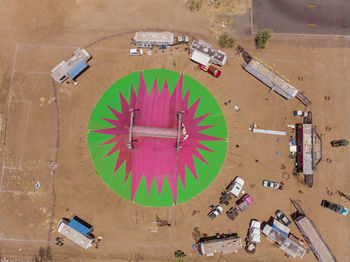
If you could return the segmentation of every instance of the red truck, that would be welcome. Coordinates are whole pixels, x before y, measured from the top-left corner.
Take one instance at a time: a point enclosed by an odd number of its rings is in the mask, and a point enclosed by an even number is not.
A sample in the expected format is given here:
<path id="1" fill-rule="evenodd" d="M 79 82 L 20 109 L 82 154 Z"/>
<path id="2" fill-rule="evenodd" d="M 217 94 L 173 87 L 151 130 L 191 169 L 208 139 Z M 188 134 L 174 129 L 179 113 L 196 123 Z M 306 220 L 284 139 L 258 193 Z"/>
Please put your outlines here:
<path id="1" fill-rule="evenodd" d="M 209 73 L 215 77 L 217 78 L 218 77 L 221 75 L 221 71 L 215 67 L 211 65 L 203 66 L 205 65 L 200 65 L 200 69 Z"/>

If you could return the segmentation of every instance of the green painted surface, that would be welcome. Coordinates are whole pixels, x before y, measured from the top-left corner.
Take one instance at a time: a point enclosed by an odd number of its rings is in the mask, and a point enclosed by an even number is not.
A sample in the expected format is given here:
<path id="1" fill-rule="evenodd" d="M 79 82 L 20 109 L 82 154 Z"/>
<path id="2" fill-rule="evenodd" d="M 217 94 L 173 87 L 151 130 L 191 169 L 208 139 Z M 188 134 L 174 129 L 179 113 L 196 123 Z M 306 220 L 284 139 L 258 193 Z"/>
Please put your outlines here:
<path id="1" fill-rule="evenodd" d="M 220 170 L 223 164 L 226 155 L 227 145 L 227 129 L 224 117 L 218 104 L 215 99 L 205 87 L 191 77 L 184 74 L 183 83 L 183 96 L 190 87 L 189 107 L 201 96 L 201 99 L 196 113 L 196 117 L 212 112 L 198 125 L 216 125 L 201 132 L 202 133 L 225 139 L 221 141 L 201 141 L 201 143 L 215 152 L 215 153 L 199 150 L 210 166 L 207 165 L 194 156 L 197 172 L 198 182 L 187 168 L 186 173 L 186 188 L 184 188 L 179 176 L 178 179 L 178 191 L 177 204 L 183 203 L 193 198 L 209 186 Z M 113 172 L 117 158 L 118 152 L 106 157 L 105 156 L 113 146 L 115 144 L 103 145 L 99 145 L 114 136 L 90 132 L 91 130 L 95 130 L 113 127 L 113 126 L 101 118 L 105 118 L 116 119 L 107 106 L 108 105 L 118 111 L 121 111 L 121 106 L 119 98 L 120 91 L 129 103 L 131 83 L 137 94 L 139 79 L 139 70 L 126 76 L 119 80 L 106 90 L 96 105 L 90 117 L 87 137 L 90 153 L 96 172 L 107 185 L 111 189 L 120 196 L 130 202 L 131 184 L 131 174 L 124 185 L 125 171 L 125 162 L 113 176 Z M 167 180 L 166 179 L 159 197 L 155 181 L 148 196 L 145 181 L 143 177 L 134 199 L 134 203 L 147 206 L 166 206 L 173 205 L 173 201 Z M 166 78 L 168 83 L 170 95 L 171 95 L 180 76 L 178 72 L 162 69 L 152 69 L 150 70 L 144 70 L 143 73 L 148 92 L 150 92 L 156 77 L 158 84 L 160 90 L 162 88 Z"/>

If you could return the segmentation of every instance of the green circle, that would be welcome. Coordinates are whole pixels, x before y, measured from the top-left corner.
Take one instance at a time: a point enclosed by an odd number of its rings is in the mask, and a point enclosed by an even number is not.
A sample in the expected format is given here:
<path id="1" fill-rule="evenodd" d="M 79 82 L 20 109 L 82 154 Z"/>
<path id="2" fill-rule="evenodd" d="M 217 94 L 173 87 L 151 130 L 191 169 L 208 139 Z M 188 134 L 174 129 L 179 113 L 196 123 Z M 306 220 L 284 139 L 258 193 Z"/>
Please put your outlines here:
<path id="1" fill-rule="evenodd" d="M 200 132 L 201 133 L 220 138 L 222 140 L 200 141 L 200 143 L 215 152 L 198 149 L 200 153 L 209 164 L 208 165 L 197 158 L 193 156 L 198 180 L 193 176 L 190 170 L 186 166 L 185 182 L 186 186 L 184 187 L 178 175 L 177 198 L 177 204 L 183 203 L 193 198 L 207 188 L 217 175 L 223 165 L 227 149 L 227 129 L 225 119 L 221 110 L 216 100 L 204 86 L 188 75 L 183 74 L 183 97 L 190 87 L 190 92 L 188 106 L 189 107 L 200 98 L 200 101 L 195 116 L 196 118 L 203 115 L 210 113 L 207 117 L 202 120 L 198 125 L 213 125 L 213 126 Z M 131 196 L 131 181 L 132 173 L 124 184 L 125 172 L 125 161 L 113 176 L 114 167 L 118 157 L 119 151 L 105 158 L 106 154 L 110 151 L 114 144 L 100 145 L 114 136 L 92 132 L 94 130 L 104 129 L 113 127 L 114 126 L 101 118 L 117 119 L 107 106 L 107 105 L 121 113 L 121 105 L 119 95 L 119 91 L 129 103 L 130 97 L 131 83 L 134 88 L 137 95 L 139 84 L 140 71 L 136 71 L 122 78 L 116 82 L 109 88 L 105 92 L 99 100 L 92 112 L 89 120 L 87 138 L 89 151 L 94 165 L 95 171 L 107 185 L 111 189 L 120 196 L 130 202 Z M 167 179 L 165 178 L 160 195 L 158 195 L 157 187 L 154 179 L 149 195 L 148 193 L 144 176 L 143 176 L 133 201 L 135 203 L 146 206 L 169 206 L 174 204 L 169 185 Z M 149 93 L 156 78 L 160 92 L 163 87 L 163 83 L 167 80 L 170 95 L 171 95 L 181 75 L 180 73 L 174 71 L 163 69 L 142 70 L 148 93 Z"/>

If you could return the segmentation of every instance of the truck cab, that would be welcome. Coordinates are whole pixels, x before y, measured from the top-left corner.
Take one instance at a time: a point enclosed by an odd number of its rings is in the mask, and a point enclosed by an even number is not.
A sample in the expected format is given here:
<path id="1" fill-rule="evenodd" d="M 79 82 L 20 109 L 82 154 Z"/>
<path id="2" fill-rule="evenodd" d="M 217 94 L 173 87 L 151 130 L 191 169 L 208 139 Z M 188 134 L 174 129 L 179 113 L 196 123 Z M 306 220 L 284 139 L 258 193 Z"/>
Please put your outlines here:
<path id="1" fill-rule="evenodd" d="M 243 179 L 239 177 L 236 177 L 230 184 L 227 189 L 227 191 L 236 197 L 239 195 L 243 187 L 244 183 L 245 183 Z"/>

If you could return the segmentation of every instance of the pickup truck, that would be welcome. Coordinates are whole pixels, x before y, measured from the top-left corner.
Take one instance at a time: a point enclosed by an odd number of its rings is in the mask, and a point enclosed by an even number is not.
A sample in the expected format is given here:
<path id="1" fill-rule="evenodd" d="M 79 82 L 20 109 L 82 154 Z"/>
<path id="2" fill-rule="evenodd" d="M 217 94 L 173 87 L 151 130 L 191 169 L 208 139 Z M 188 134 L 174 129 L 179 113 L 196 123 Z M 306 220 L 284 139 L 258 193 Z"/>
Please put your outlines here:
<path id="1" fill-rule="evenodd" d="M 332 148 L 333 147 L 347 146 L 349 144 L 348 140 L 344 139 L 339 139 L 341 140 L 335 140 L 331 141 Z"/>
<path id="2" fill-rule="evenodd" d="M 212 220 L 216 217 L 222 213 L 223 209 L 221 206 L 217 206 L 215 207 L 209 212 L 208 217 Z"/>
<path id="3" fill-rule="evenodd" d="M 321 205 L 323 207 L 331 210 L 343 215 L 347 215 L 348 213 L 348 209 L 342 206 L 331 202 L 326 200 L 322 200 Z"/>
<path id="4" fill-rule="evenodd" d="M 207 72 L 217 78 L 221 75 L 221 71 L 215 67 L 211 65 L 203 66 L 205 65 L 200 65 L 200 69 L 201 69 L 206 72 Z"/>

